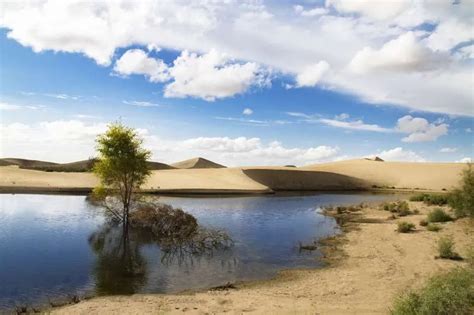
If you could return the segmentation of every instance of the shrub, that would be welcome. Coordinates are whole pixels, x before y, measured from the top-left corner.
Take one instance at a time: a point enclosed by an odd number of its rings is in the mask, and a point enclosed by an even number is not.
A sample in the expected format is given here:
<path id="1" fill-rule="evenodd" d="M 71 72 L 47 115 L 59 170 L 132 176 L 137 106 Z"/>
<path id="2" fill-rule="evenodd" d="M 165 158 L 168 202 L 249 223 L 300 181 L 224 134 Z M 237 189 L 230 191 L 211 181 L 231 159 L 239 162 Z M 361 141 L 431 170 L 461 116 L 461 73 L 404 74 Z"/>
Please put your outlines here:
<path id="1" fill-rule="evenodd" d="M 471 268 L 474 268 L 474 245 L 470 245 L 467 251 L 466 258 L 467 263 L 468 263 Z"/>
<path id="2" fill-rule="evenodd" d="M 401 221 L 397 223 L 399 224 L 398 225 L 397 230 L 399 233 L 407 233 L 411 232 L 415 230 L 415 225 L 412 223 L 410 223 L 405 221 Z"/>
<path id="3" fill-rule="evenodd" d="M 427 226 L 429 224 L 428 221 L 423 219 L 423 221 L 422 219 L 419 223 L 420 226 Z"/>
<path id="4" fill-rule="evenodd" d="M 450 314 L 465 315 L 472 314 L 474 307 L 474 270 L 465 268 L 457 268 L 449 272 L 432 277 L 422 289 L 417 292 L 413 291 L 407 293 L 397 298 L 391 311 L 392 315 L 416 315 L 421 314 L 425 315 L 432 314 Z"/>
<path id="5" fill-rule="evenodd" d="M 440 231 L 442 228 L 441 226 L 437 224 L 429 223 L 427 226 L 427 230 L 429 231 L 436 232 Z"/>
<path id="6" fill-rule="evenodd" d="M 385 211 L 389 211 L 393 213 L 397 213 L 400 216 L 406 216 L 412 214 L 412 212 L 410 211 L 408 203 L 405 201 L 396 201 L 398 202 L 386 203 L 383 204 L 383 208 Z"/>
<path id="7" fill-rule="evenodd" d="M 444 194 L 434 194 L 422 193 L 413 196 L 408 200 L 412 201 L 416 201 L 423 202 L 428 205 L 438 205 L 440 206 L 448 204 L 449 198 L 449 196 Z"/>
<path id="8" fill-rule="evenodd" d="M 443 209 L 439 208 L 435 208 L 435 209 L 431 211 L 428 215 L 428 221 L 432 223 L 441 222 L 445 222 L 452 221 L 453 219 L 450 215 L 446 213 Z"/>
<path id="9" fill-rule="evenodd" d="M 438 241 L 438 249 L 439 257 L 445 259 L 451 259 L 456 260 L 461 258 L 454 250 L 454 245 L 455 245 L 452 237 L 450 236 L 443 236 L 445 237 L 441 237 Z"/>
<path id="10" fill-rule="evenodd" d="M 474 171 L 471 164 L 469 164 L 467 169 L 463 171 L 462 183 L 461 188 L 453 191 L 450 195 L 449 201 L 449 205 L 453 208 L 457 217 L 462 217 L 467 216 L 474 217 Z"/>

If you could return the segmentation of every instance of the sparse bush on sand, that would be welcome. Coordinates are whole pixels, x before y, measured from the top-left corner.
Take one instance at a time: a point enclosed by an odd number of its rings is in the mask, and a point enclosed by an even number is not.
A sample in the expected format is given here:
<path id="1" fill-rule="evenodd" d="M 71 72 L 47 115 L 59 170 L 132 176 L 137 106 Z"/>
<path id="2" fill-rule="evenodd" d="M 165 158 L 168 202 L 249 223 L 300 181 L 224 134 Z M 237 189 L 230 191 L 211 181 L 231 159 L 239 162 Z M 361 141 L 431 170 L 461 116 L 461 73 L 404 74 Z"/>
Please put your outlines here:
<path id="1" fill-rule="evenodd" d="M 452 221 L 453 219 L 451 216 L 442 209 L 440 208 L 436 208 L 429 213 L 427 218 L 429 223 L 445 222 Z"/>
<path id="2" fill-rule="evenodd" d="M 412 196 L 409 200 L 414 201 L 423 202 L 428 205 L 436 205 L 440 206 L 448 204 L 449 196 L 446 194 L 434 194 L 423 193 Z"/>
<path id="3" fill-rule="evenodd" d="M 429 223 L 426 228 L 428 229 L 426 230 L 433 232 L 437 232 L 441 230 L 442 228 L 439 224 Z"/>
<path id="4" fill-rule="evenodd" d="M 448 315 L 452 314 L 461 315 L 465 315 L 474 314 L 474 269 L 466 268 L 457 268 L 446 273 L 437 275 L 431 278 L 421 290 L 415 291 L 411 291 L 402 295 L 397 298 L 391 311 L 391 315 L 435 315 L 433 314 Z"/>
<path id="5" fill-rule="evenodd" d="M 411 232 L 415 230 L 415 225 L 412 223 L 410 223 L 405 221 L 401 221 L 397 223 L 399 224 L 398 225 L 397 230 L 399 233 L 407 233 Z"/>
<path id="6" fill-rule="evenodd" d="M 455 244 L 453 238 L 450 236 L 442 236 L 438 241 L 438 250 L 439 258 L 446 259 L 459 260 L 462 258 L 455 251 L 455 247 L 454 249 Z"/>
<path id="7" fill-rule="evenodd" d="M 408 203 L 405 201 L 396 201 L 398 202 L 384 203 L 383 206 L 383 210 L 398 214 L 400 216 L 406 216 L 412 214 L 412 212 L 410 211 Z"/>
<path id="8" fill-rule="evenodd" d="M 424 219 L 420 221 L 419 224 L 421 226 L 426 226 L 430 223 L 426 220 Z"/>
<path id="9" fill-rule="evenodd" d="M 460 188 L 453 191 L 450 195 L 449 204 L 453 209 L 455 213 L 456 217 L 464 217 L 468 216 L 474 219 L 474 171 L 471 164 L 469 164 L 467 169 L 463 171 L 462 184 Z"/>

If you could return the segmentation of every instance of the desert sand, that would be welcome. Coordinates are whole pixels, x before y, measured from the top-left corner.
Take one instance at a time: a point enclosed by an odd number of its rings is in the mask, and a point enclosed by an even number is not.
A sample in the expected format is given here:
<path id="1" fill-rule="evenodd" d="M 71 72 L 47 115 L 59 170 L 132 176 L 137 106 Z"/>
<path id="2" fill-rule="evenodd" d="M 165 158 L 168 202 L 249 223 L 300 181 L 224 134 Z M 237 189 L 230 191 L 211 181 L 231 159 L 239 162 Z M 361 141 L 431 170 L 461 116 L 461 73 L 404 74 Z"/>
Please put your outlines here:
<path id="1" fill-rule="evenodd" d="M 190 167 L 186 169 L 154 170 L 146 184 L 141 188 L 145 190 L 160 193 L 268 193 L 273 191 L 292 190 L 301 191 L 308 190 L 357 190 L 386 189 L 440 191 L 448 190 L 458 185 L 461 172 L 467 165 L 459 163 L 413 163 L 372 161 L 363 159 L 312 165 L 304 167 L 253 167 L 221 168 L 205 162 L 207 168 L 194 168 L 200 160 L 193 159 L 193 161 L 180 165 Z M 91 190 L 98 182 L 92 173 L 81 172 L 47 172 L 24 169 L 20 169 L 16 166 L 0 166 L 0 191 L 61 191 L 70 192 Z"/>
<path id="2" fill-rule="evenodd" d="M 463 256 L 474 236 L 474 226 L 467 218 L 443 224 L 443 229 L 439 232 L 430 232 L 417 224 L 431 208 L 420 203 L 409 203 L 412 209 L 419 209 L 420 214 L 402 218 L 417 225 L 415 233 L 401 234 L 396 232 L 397 220 L 388 219 L 388 212 L 380 210 L 374 205 L 361 210 L 362 219 L 346 233 L 341 235 L 338 241 L 329 243 L 329 249 L 335 246 L 339 249 L 328 251 L 330 265 L 325 268 L 309 270 L 290 270 L 279 273 L 274 279 L 249 283 L 238 284 L 237 288 L 224 291 L 206 291 L 173 295 L 143 295 L 100 297 L 52 310 L 56 314 L 115 314 L 119 313 L 134 314 L 181 314 L 185 312 L 191 314 L 219 314 L 227 312 L 233 314 L 253 313 L 258 314 L 388 314 L 394 298 L 400 293 L 419 286 L 429 277 L 438 272 L 466 264 L 465 262 L 436 259 L 436 242 L 441 235 L 453 235 L 456 245 L 456 250 Z"/>

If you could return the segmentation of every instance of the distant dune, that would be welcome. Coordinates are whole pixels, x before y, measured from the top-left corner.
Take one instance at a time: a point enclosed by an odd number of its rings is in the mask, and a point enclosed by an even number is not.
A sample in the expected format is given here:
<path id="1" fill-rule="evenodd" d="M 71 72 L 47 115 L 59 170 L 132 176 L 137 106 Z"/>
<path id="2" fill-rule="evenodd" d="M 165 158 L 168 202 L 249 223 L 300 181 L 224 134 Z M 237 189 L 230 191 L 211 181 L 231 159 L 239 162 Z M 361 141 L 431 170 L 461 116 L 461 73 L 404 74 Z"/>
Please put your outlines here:
<path id="1" fill-rule="evenodd" d="M 225 166 L 200 157 L 195 157 L 197 158 L 194 158 L 175 163 L 171 164 L 173 167 L 181 169 L 198 169 L 219 168 L 225 168 Z"/>
<path id="2" fill-rule="evenodd" d="M 37 170 L 49 172 L 87 172 L 91 171 L 96 160 L 94 159 L 83 160 L 69 163 L 57 163 L 34 160 L 23 159 L 9 158 L 0 159 L 0 166 L 16 165 L 20 168 L 24 169 Z M 175 168 L 167 164 L 158 162 L 148 161 L 148 167 L 152 170 L 158 170 L 173 169 Z"/>
<path id="3" fill-rule="evenodd" d="M 362 159 L 311 165 L 303 167 L 258 167 L 224 168 L 223 166 L 201 158 L 176 163 L 184 169 L 172 169 L 172 166 L 155 162 L 150 162 L 155 169 L 143 188 L 147 191 L 166 193 L 266 193 L 277 191 L 377 190 L 382 189 L 441 191 L 452 189 L 458 185 L 461 177 L 461 172 L 467 165 L 459 163 L 422 163 L 388 162 Z M 13 192 L 28 191 L 88 191 L 98 184 L 96 177 L 91 172 L 46 172 L 37 170 L 21 169 L 16 165 L 0 166 L 0 190 Z M 86 160 L 74 163 L 62 164 L 50 163 L 49 168 L 67 167 L 68 170 L 83 167 Z M 26 166 L 33 167 L 30 162 L 23 162 Z M 20 160 L 18 159 L 2 159 L 3 163 L 7 160 Z M 40 164 L 49 162 L 35 161 Z"/>

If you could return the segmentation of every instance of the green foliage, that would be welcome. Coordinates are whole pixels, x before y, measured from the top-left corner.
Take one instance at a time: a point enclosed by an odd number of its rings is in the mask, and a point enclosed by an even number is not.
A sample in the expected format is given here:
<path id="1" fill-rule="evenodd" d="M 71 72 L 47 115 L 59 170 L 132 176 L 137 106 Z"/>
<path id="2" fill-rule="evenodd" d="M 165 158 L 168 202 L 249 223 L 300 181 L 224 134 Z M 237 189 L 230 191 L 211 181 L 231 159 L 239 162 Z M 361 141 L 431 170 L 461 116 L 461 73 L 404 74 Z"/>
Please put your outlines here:
<path id="1" fill-rule="evenodd" d="M 467 250 L 466 256 L 465 258 L 467 262 L 471 268 L 474 268 L 474 244 L 471 244 Z"/>
<path id="2" fill-rule="evenodd" d="M 133 129 L 125 126 L 120 123 L 113 123 L 108 126 L 108 130 L 103 134 L 98 136 L 96 140 L 99 156 L 93 168 L 94 173 L 100 178 L 101 186 L 107 189 L 97 188 L 96 191 L 105 194 L 116 193 L 123 206 L 121 216 L 123 222 L 128 224 L 128 215 L 133 193 L 143 184 L 150 172 L 148 168 L 147 161 L 151 156 L 151 152 L 142 147 L 143 141 Z M 116 210 L 110 209 L 114 214 L 118 217 Z M 101 198 L 106 198 L 102 194 Z"/>
<path id="3" fill-rule="evenodd" d="M 391 311 L 392 315 L 431 315 L 435 314 L 446 315 L 454 314 L 459 315 L 464 315 L 473 314 L 474 308 L 474 269 L 457 268 L 447 273 L 438 275 L 431 278 L 425 286 L 421 290 L 408 292 L 397 298 Z"/>
<path id="4" fill-rule="evenodd" d="M 436 232 L 440 231 L 442 228 L 441 226 L 437 224 L 429 223 L 427 226 L 427 230 L 429 231 Z"/>
<path id="5" fill-rule="evenodd" d="M 414 201 L 423 202 L 428 205 L 436 205 L 440 206 L 448 204 L 449 197 L 448 195 L 440 194 L 435 194 L 421 193 L 410 197 L 410 201 Z"/>
<path id="6" fill-rule="evenodd" d="M 460 257 L 455 251 L 454 246 L 455 246 L 453 238 L 450 236 L 442 236 L 438 241 L 438 249 L 439 257 L 445 259 L 451 259 L 456 260 L 460 258 Z"/>
<path id="7" fill-rule="evenodd" d="M 462 182 L 461 187 L 453 191 L 450 195 L 449 201 L 449 205 L 453 208 L 457 217 L 463 217 L 468 216 L 474 219 L 474 171 L 471 164 L 468 164 L 468 168 L 463 171 Z"/>
<path id="8" fill-rule="evenodd" d="M 433 223 L 440 222 L 445 222 L 452 221 L 453 219 L 450 215 L 446 213 L 443 209 L 439 208 L 436 208 L 429 213 L 427 218 L 429 222 Z"/>
<path id="9" fill-rule="evenodd" d="M 422 219 L 419 223 L 420 226 L 426 226 L 430 223 L 428 221 L 423 219 L 423 221 Z"/>
<path id="10" fill-rule="evenodd" d="M 410 223 L 405 221 L 401 221 L 397 223 L 399 224 L 398 225 L 397 230 L 399 233 L 407 233 L 411 232 L 415 230 L 415 225 L 412 223 Z"/>
<path id="11" fill-rule="evenodd" d="M 398 214 L 400 216 L 406 216 L 412 214 L 412 212 L 410 211 L 408 203 L 405 201 L 396 201 L 398 202 L 384 203 L 383 206 L 383 210 Z"/>

